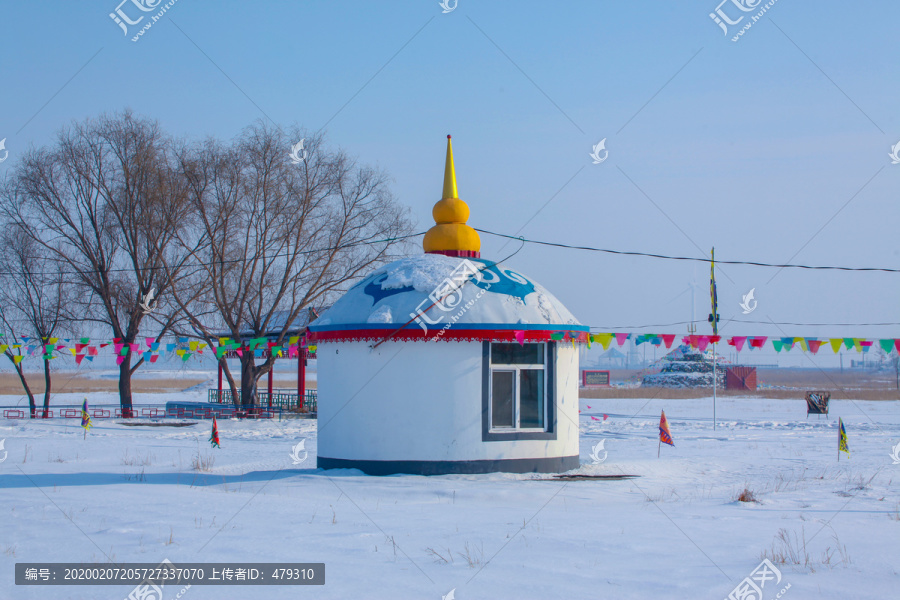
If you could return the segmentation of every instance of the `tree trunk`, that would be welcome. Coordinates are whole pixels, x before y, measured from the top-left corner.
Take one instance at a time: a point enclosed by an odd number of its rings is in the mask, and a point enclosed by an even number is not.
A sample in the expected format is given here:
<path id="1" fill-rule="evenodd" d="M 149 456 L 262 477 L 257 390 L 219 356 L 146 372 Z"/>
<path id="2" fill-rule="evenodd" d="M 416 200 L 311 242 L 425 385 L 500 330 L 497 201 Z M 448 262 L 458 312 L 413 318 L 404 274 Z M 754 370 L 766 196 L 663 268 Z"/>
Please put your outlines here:
<path id="1" fill-rule="evenodd" d="M 227 360 L 224 356 L 218 360 L 222 366 L 223 375 L 224 374 L 231 392 L 232 403 L 236 408 L 240 408 L 241 403 L 240 398 L 236 384 L 227 362 Z"/>
<path id="2" fill-rule="evenodd" d="M 258 406 L 257 386 L 259 371 L 255 364 L 255 358 L 252 351 L 245 351 L 241 359 L 241 404 L 245 409 Z"/>
<path id="3" fill-rule="evenodd" d="M 128 352 L 123 358 L 122 362 L 119 366 L 120 371 L 118 387 L 120 396 L 120 404 L 123 418 L 133 418 L 132 407 L 132 392 L 131 381 L 132 375 L 130 366 L 131 358 L 131 352 Z"/>
<path id="4" fill-rule="evenodd" d="M 49 359 L 44 359 L 44 371 L 45 387 L 43 407 L 43 417 L 46 418 L 48 417 L 51 389 L 51 385 L 50 364 Z"/>
<path id="5" fill-rule="evenodd" d="M 23 386 L 24 390 L 27 395 L 29 400 L 30 415 L 31 419 L 36 417 L 36 408 L 34 396 L 28 384 L 20 363 L 16 364 L 10 353 L 6 353 L 13 364 Z"/>

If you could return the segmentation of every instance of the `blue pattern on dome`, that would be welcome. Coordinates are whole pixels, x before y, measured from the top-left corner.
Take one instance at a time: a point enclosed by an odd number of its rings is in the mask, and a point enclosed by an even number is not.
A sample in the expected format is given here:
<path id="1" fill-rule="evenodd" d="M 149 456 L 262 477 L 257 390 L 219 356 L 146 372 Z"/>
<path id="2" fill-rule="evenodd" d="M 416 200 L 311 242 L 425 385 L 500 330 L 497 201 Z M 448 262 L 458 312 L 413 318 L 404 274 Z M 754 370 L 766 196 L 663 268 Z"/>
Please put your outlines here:
<path id="1" fill-rule="evenodd" d="M 468 259 L 487 266 L 471 281 L 475 286 L 490 292 L 508 295 L 524 300 L 527 295 L 535 292 L 535 285 L 524 276 L 510 269 L 502 268 L 497 264 L 481 259 Z"/>
<path id="2" fill-rule="evenodd" d="M 364 293 L 373 297 L 373 306 L 386 297 L 397 294 L 415 291 L 415 288 L 411 286 L 406 286 L 399 288 L 383 289 L 381 285 L 387 278 L 387 273 L 384 273 L 379 276 L 377 276 L 367 283 L 363 289 Z"/>

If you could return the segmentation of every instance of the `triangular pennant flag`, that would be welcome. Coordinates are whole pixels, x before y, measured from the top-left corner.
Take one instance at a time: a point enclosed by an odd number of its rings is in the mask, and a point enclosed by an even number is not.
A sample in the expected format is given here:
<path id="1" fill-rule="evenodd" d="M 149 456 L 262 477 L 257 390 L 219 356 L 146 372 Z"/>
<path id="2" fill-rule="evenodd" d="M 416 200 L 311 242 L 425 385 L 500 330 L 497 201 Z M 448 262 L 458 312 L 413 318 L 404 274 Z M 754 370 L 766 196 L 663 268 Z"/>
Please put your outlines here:
<path id="1" fill-rule="evenodd" d="M 525 335 L 525 331 L 523 330 L 517 330 L 515 331 L 514 332 L 514 336 L 516 340 L 520 345 L 524 344 Z"/>
<path id="2" fill-rule="evenodd" d="M 763 348 L 765 343 L 767 340 L 767 336 L 755 336 L 750 338 L 750 348 Z"/>
<path id="3" fill-rule="evenodd" d="M 894 339 L 880 339 L 880 345 L 885 353 L 889 353 L 893 350 L 894 346 Z"/>
<path id="4" fill-rule="evenodd" d="M 853 349 L 854 345 L 854 340 L 851 338 L 844 338 L 843 341 L 845 346 L 847 350 Z"/>
<path id="5" fill-rule="evenodd" d="M 710 342 L 710 336 L 704 335 L 700 335 L 702 336 L 698 336 L 698 347 L 701 352 L 705 351 Z"/>
<path id="6" fill-rule="evenodd" d="M 666 348 L 671 348 L 671 346 L 676 336 L 675 334 L 665 334 L 661 335 L 662 338 Z"/>
<path id="7" fill-rule="evenodd" d="M 774 348 L 776 352 L 780 352 L 782 350 L 783 340 L 777 339 L 773 339 L 772 342 Z"/>
<path id="8" fill-rule="evenodd" d="M 624 333 L 615 333 L 615 337 L 618 345 L 622 346 L 628 338 L 630 334 Z"/>
<path id="9" fill-rule="evenodd" d="M 813 354 L 817 353 L 820 347 L 825 341 L 821 341 L 814 339 L 809 338 L 807 342 L 809 349 Z"/>
<path id="10" fill-rule="evenodd" d="M 593 334 L 592 337 L 593 341 L 600 343 L 604 350 L 607 350 L 614 336 L 612 333 L 599 333 L 597 334 Z"/>
<path id="11" fill-rule="evenodd" d="M 736 336 L 732 338 L 733 344 L 738 352 L 742 351 L 743 346 L 747 339 L 747 336 Z"/>
<path id="12" fill-rule="evenodd" d="M 80 365 L 85 355 L 81 354 L 76 354 L 75 356 L 75 360 L 77 365 Z"/>
<path id="13" fill-rule="evenodd" d="M 834 353 L 838 353 L 840 349 L 841 344 L 843 343 L 843 339 L 837 338 L 831 338 L 829 341 Z"/>

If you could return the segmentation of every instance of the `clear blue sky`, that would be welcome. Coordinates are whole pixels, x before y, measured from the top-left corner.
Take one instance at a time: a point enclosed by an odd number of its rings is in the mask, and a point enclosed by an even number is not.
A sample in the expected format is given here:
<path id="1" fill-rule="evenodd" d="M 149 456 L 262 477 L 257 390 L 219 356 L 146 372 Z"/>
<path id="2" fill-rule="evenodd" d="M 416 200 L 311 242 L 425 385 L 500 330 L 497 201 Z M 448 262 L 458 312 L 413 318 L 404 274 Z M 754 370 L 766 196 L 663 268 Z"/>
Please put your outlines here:
<path id="1" fill-rule="evenodd" d="M 49 143 L 58 129 L 71 121 L 127 107 L 156 119 L 174 135 L 232 137 L 256 118 L 326 130 L 331 142 L 391 173 L 398 200 L 412 209 L 422 231 L 431 225 L 430 211 L 441 190 L 445 135 L 452 132 L 460 194 L 472 207 L 472 226 L 515 235 L 543 240 L 697 257 L 714 245 L 721 259 L 900 267 L 897 233 L 900 165 L 892 165 L 887 153 L 900 139 L 900 81 L 897 57 L 898 2 L 803 2 L 780 0 L 735 43 L 708 18 L 718 2 L 480 2 L 460 0 L 455 11 L 443 15 L 438 2 L 176 2 L 136 44 L 108 17 L 119 1 L 2 3 L 0 25 L 4 56 L 0 69 L 0 135 L 11 154 L 0 170 L 10 169 L 22 148 Z M 690 318 L 689 281 L 697 277 L 696 313 L 706 333 L 708 267 L 526 246 L 508 264 L 548 286 L 585 324 L 601 327 L 672 323 Z M 900 274 L 786 271 L 728 266 L 718 275 L 721 317 L 766 321 L 839 323 L 899 322 Z M 774 327 L 731 322 L 723 334 L 900 337 L 900 327 Z M 516 246 L 484 234 L 483 256 L 496 259 L 513 252 Z M 604 137 L 610 158 L 593 165 L 588 152 Z M 758 309 L 745 317 L 737 304 L 754 287 Z M 133 19 L 142 14 L 129 0 L 121 9 Z M 639 330 L 682 333 L 682 325 Z M 722 8 L 733 19 L 742 13 L 730 2 Z"/>

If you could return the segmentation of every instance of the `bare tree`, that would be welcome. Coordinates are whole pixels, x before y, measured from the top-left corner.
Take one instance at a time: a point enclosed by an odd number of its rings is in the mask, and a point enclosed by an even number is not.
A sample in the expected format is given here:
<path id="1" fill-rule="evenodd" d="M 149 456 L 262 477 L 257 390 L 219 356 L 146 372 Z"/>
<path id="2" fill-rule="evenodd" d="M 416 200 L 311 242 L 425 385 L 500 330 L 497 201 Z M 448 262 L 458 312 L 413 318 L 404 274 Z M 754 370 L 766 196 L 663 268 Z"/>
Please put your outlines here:
<path id="1" fill-rule="evenodd" d="M 257 122 L 229 145 L 214 140 L 181 149 L 178 155 L 192 213 L 191 225 L 178 232 L 182 250 L 191 256 L 192 270 L 173 291 L 180 308 L 186 313 L 194 334 L 212 345 L 223 332 L 240 350 L 240 396 L 226 361 L 221 358 L 236 404 L 238 396 L 245 407 L 258 405 L 257 386 L 259 378 L 273 368 L 275 359 L 266 344 L 254 351 L 253 341 L 268 336 L 276 347 L 283 345 L 287 332 L 306 308 L 320 304 L 380 263 L 393 259 L 401 237 L 409 233 L 411 225 L 405 210 L 399 207 L 389 192 L 387 176 L 378 170 L 359 165 L 340 150 L 329 150 L 321 137 L 295 130 L 290 134 Z M 288 158 L 293 143 L 304 139 L 304 152 Z"/>
<path id="2" fill-rule="evenodd" d="M 12 180 L 0 198 L 0 209 L 18 230 L 48 251 L 52 261 L 61 264 L 79 289 L 72 303 L 84 322 L 108 326 L 117 341 L 127 346 L 135 342 L 148 314 L 139 305 L 154 287 L 158 298 L 166 296 L 177 273 L 178 258 L 169 255 L 183 212 L 184 195 L 172 168 L 171 143 L 155 121 L 136 117 L 129 111 L 78 123 L 61 131 L 55 144 L 28 152 L 16 167 Z M 140 357 L 134 365 L 129 351 L 119 363 L 119 392 L 123 415 L 130 416 L 132 403 L 131 376 L 144 361 Z M 154 331 L 158 339 L 171 328 L 177 316 L 175 311 L 164 312 L 165 302 L 159 305 Z"/>
<path id="3" fill-rule="evenodd" d="M 21 340 L 16 332 L 16 327 L 8 314 L 7 306 L 5 302 L 0 302 L 0 322 L 2 322 L 6 331 L 2 342 L 3 348 L 3 353 L 10 361 L 13 365 L 23 387 L 28 399 L 31 419 L 36 417 L 36 408 L 34 395 L 31 389 L 21 363 L 24 359 Z"/>
<path id="4" fill-rule="evenodd" d="M 15 331 L 16 338 L 26 335 L 42 345 L 44 381 L 43 417 L 48 414 L 51 391 L 51 358 L 54 352 L 55 340 L 68 322 L 66 312 L 70 298 L 70 291 L 59 263 L 49 261 L 46 249 L 29 236 L 23 235 L 15 225 L 6 228 L 2 236 L 2 241 L 5 251 L 0 257 L 0 301 L 3 307 L 2 317 L 8 328 Z M 20 364 L 15 366 L 28 396 L 33 418 L 35 411 L 33 394 L 28 386 Z M 11 353 L 8 358 L 16 363 L 15 359 Z"/>

